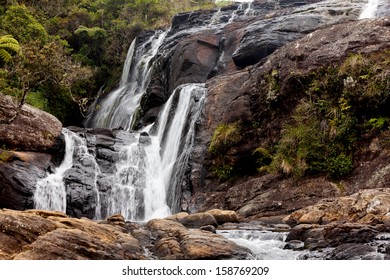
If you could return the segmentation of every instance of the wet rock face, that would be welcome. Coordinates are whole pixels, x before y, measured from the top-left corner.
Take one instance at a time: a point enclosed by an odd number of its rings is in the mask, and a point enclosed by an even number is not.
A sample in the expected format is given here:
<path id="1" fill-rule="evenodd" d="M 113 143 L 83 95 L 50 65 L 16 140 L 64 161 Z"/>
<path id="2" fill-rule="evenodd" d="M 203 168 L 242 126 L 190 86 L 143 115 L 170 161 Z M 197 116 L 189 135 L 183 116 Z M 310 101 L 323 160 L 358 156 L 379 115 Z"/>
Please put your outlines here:
<path id="1" fill-rule="evenodd" d="M 74 165 L 65 172 L 63 180 L 65 184 L 67 200 L 66 213 L 74 217 L 87 217 L 91 219 L 95 217 L 98 200 L 97 190 L 99 191 L 101 208 L 101 214 L 106 218 L 108 210 L 108 196 L 112 190 L 113 176 L 117 172 L 116 163 L 120 161 L 120 157 L 126 157 L 126 151 L 123 150 L 126 145 L 138 141 L 142 147 L 148 145 L 149 136 L 119 130 L 97 129 L 83 129 L 74 127 L 70 129 L 77 133 L 86 143 L 85 147 L 79 143 L 73 156 L 79 158 Z M 21 210 L 34 208 L 34 197 L 37 181 L 45 178 L 50 174 L 54 172 L 62 160 L 49 154 L 30 152 L 13 152 L 0 149 L 0 195 L 0 208 L 5 208 Z M 138 210 L 141 214 L 143 205 L 140 205 Z M 142 192 L 139 192 L 138 196 L 142 196 Z M 59 163 L 54 164 L 55 160 Z"/>
<path id="2" fill-rule="evenodd" d="M 88 154 L 83 156 L 83 154 L 79 152 L 80 159 L 64 174 L 64 179 L 67 195 L 67 208 L 66 213 L 74 217 L 83 217 L 94 218 L 96 213 L 96 209 L 98 202 L 97 191 L 99 191 L 100 202 L 101 206 L 101 215 L 105 218 L 108 214 L 108 195 L 112 192 L 113 178 L 118 171 L 116 164 L 122 160 L 127 156 L 125 148 L 128 144 L 137 142 L 141 146 L 148 145 L 149 135 L 141 135 L 135 132 L 128 132 L 120 130 L 100 129 L 84 129 L 73 127 L 69 128 L 86 141 Z M 137 176 L 137 174 L 132 174 L 132 176 Z M 142 204 L 138 207 L 142 208 Z"/>
<path id="3" fill-rule="evenodd" d="M 13 152 L 2 150 L 0 150 L 1 156 L 5 161 L 0 162 L 0 209 L 4 208 L 22 210 L 33 208 L 34 204 L 33 200 L 33 196 L 35 189 L 35 185 L 38 179 L 46 178 L 46 172 L 54 167 L 52 161 L 52 156 L 48 154 L 29 152 Z"/>
<path id="4" fill-rule="evenodd" d="M 253 65 L 287 43 L 298 39 L 311 32 L 320 28 L 338 23 L 345 22 L 358 18 L 360 12 L 362 7 L 362 3 L 346 1 L 324 1 L 310 5 L 306 5 L 295 9 L 293 13 L 287 15 L 283 15 L 255 22 L 246 27 L 245 34 L 241 40 L 240 45 L 236 51 L 232 55 L 234 61 L 236 65 L 242 68 L 249 65 Z"/>
<path id="5" fill-rule="evenodd" d="M 28 105 L 24 105 L 21 109 L 19 114 L 11 123 L 7 123 L 16 113 L 19 104 L 9 96 L 0 94 L 0 146 L 4 147 L 7 149 L 16 149 L 25 151 L 48 152 L 52 152 L 59 149 L 63 146 L 60 136 L 61 136 L 62 124 L 58 119 L 51 115 L 38 109 Z"/>

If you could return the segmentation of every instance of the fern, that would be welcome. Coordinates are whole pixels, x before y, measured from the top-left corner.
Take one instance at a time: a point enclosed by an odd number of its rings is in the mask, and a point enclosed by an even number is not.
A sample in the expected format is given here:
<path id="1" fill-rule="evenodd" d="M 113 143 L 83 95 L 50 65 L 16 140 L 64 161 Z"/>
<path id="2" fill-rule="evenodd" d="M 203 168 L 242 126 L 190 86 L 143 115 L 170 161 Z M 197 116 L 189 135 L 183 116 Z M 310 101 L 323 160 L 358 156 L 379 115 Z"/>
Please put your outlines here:
<path id="1" fill-rule="evenodd" d="M 20 51 L 20 47 L 18 41 L 11 36 L 13 35 L 5 35 L 0 37 L 0 60 L 4 62 L 5 63 L 9 61 L 14 53 L 18 53 Z"/>

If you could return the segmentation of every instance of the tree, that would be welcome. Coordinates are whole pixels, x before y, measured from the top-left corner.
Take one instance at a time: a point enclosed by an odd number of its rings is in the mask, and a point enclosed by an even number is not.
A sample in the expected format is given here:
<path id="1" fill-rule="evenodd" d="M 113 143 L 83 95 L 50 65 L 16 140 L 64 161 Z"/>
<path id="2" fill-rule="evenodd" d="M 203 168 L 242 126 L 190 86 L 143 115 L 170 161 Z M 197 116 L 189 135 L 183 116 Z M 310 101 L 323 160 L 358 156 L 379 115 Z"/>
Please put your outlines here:
<path id="1" fill-rule="evenodd" d="M 20 50 L 19 42 L 15 39 L 14 39 L 12 35 L 5 35 L 0 37 L 0 65 L 4 65 L 3 64 L 8 62 L 12 57 L 12 55 L 18 53 Z"/>
<path id="2" fill-rule="evenodd" d="M 25 43 L 38 40 L 43 43 L 46 43 L 48 39 L 48 35 L 45 29 L 29 11 L 26 6 L 22 5 L 15 5 L 9 7 L 1 19 L 0 23 L 1 28 L 8 34 L 12 34 L 15 39 L 21 43 Z"/>
<path id="3" fill-rule="evenodd" d="M 91 68 L 82 66 L 78 63 L 73 62 L 66 50 L 59 40 L 54 40 L 41 47 L 40 41 L 34 41 L 27 45 L 22 45 L 22 54 L 15 59 L 12 66 L 7 67 L 8 79 L 14 88 L 20 89 L 21 93 L 21 99 L 16 114 L 9 122 L 11 122 L 16 118 L 25 102 L 27 95 L 33 92 L 41 92 L 46 99 L 49 105 L 48 111 L 63 120 L 65 117 L 62 115 L 69 104 L 68 99 L 78 104 L 81 110 L 85 110 L 86 97 L 85 94 L 86 90 L 90 85 L 93 72 Z"/>

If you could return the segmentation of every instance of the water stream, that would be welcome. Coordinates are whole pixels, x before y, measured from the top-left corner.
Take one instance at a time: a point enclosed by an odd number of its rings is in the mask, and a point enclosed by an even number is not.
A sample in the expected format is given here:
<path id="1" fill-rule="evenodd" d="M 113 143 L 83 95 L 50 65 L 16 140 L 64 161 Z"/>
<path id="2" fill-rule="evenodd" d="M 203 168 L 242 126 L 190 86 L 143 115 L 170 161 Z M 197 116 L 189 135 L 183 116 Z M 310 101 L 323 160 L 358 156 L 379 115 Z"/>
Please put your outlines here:
<path id="1" fill-rule="evenodd" d="M 360 13 L 359 19 L 374 18 L 376 17 L 379 5 L 380 0 L 368 0 L 368 2 L 364 7 L 361 14 Z"/>
<path id="2" fill-rule="evenodd" d="M 229 239 L 237 244 L 250 249 L 253 253 L 256 259 L 261 260 L 290 260 L 299 259 L 300 256 L 306 253 L 305 251 L 298 251 L 288 250 L 284 249 L 286 244 L 285 240 L 287 236 L 288 232 L 276 232 L 264 230 L 222 230 L 217 233 Z"/>

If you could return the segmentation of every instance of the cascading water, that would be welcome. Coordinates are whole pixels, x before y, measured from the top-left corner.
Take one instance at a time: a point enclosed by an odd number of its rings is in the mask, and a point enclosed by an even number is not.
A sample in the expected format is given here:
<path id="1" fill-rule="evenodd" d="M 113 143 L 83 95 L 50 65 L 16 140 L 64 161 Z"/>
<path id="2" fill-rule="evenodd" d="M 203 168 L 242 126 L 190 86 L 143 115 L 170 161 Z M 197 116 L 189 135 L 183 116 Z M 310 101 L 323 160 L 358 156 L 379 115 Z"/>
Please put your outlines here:
<path id="1" fill-rule="evenodd" d="M 359 19 L 374 18 L 376 17 L 377 12 L 379 5 L 380 0 L 368 0 L 368 2 L 363 9 L 362 13 L 360 14 Z"/>
<path id="2" fill-rule="evenodd" d="M 238 0 L 236 1 L 230 1 L 230 2 L 235 2 L 240 3 L 237 8 L 231 15 L 227 23 L 231 23 L 235 21 L 240 15 L 240 14 L 246 16 L 252 16 L 253 14 L 252 4 L 254 0 Z M 222 14 L 221 9 L 218 9 L 211 19 L 209 25 L 214 25 L 220 23 Z M 223 0 L 215 0 L 215 3 L 225 3 L 229 1 Z"/>
<path id="3" fill-rule="evenodd" d="M 166 216 L 170 212 L 167 203 L 173 211 L 177 211 L 180 198 L 180 187 L 177 186 L 181 182 L 184 172 L 183 168 L 186 167 L 193 143 L 195 134 L 195 123 L 199 117 L 207 91 L 204 84 L 187 84 L 177 88 L 173 93 L 167 102 L 154 125 L 144 129 L 151 134 L 152 144 L 146 148 L 147 156 L 145 200 L 145 211 L 146 217 Z"/>
<path id="4" fill-rule="evenodd" d="M 107 179 L 111 182 L 111 187 L 107 199 L 107 216 L 119 213 L 127 220 L 142 220 L 144 216 L 143 192 L 145 185 L 145 175 L 143 171 L 145 170 L 145 155 L 142 148 L 139 144 L 140 135 L 137 135 L 133 141 L 121 149 L 118 159 L 115 165 L 116 172 Z"/>
<path id="5" fill-rule="evenodd" d="M 287 236 L 287 232 L 275 232 L 263 230 L 223 230 L 218 232 L 219 234 L 233 241 L 239 245 L 249 248 L 254 254 L 256 259 L 263 260 L 265 259 L 270 260 L 289 260 L 298 259 L 301 255 L 305 255 L 306 251 L 302 251 L 284 250 L 286 244 L 285 240 Z"/>
<path id="6" fill-rule="evenodd" d="M 73 162 L 73 155 L 75 146 L 71 144 L 72 140 L 70 133 L 65 129 L 63 132 L 65 139 L 66 147 L 65 156 L 61 164 L 54 172 L 55 173 L 50 174 L 45 178 L 38 181 L 36 185 L 36 188 L 33 199 L 34 199 L 34 205 L 36 209 L 49 210 L 56 210 L 64 212 L 66 211 L 66 192 L 65 185 L 63 181 L 63 177 L 65 172 L 72 166 Z"/>
<path id="7" fill-rule="evenodd" d="M 228 22 L 229 23 L 231 23 L 235 21 L 238 17 L 238 13 L 241 11 L 243 11 L 243 13 L 246 17 L 246 15 L 251 15 L 252 13 L 252 9 L 251 7 L 253 0 L 244 0 L 242 1 L 235 1 L 237 2 L 241 2 L 241 3 L 238 7 L 236 11 L 233 12 L 231 17 Z"/>
<path id="8" fill-rule="evenodd" d="M 72 168 L 76 160 L 92 166 L 94 171 L 92 175 L 94 183 L 94 191 L 96 198 L 95 214 L 94 219 L 101 219 L 101 207 L 100 196 L 97 185 L 98 176 L 101 172 L 94 156 L 90 154 L 87 147 L 86 140 L 82 138 L 75 133 L 65 128 L 64 127 L 63 132 L 66 145 L 65 156 L 60 166 L 52 174 L 48 174 L 46 178 L 39 180 L 36 185 L 36 189 L 34 195 L 34 205 L 36 209 L 49 210 L 54 210 L 66 212 L 66 190 L 64 181 L 64 177 L 67 171 Z"/>
<path id="9" fill-rule="evenodd" d="M 134 117 L 140 105 L 141 98 L 145 92 L 150 81 L 153 59 L 156 55 L 158 50 L 166 36 L 167 32 L 158 31 L 144 43 L 136 48 L 136 40 L 134 40 L 129 49 L 122 76 L 118 89 L 108 94 L 108 97 L 96 106 L 96 111 L 86 122 L 86 127 L 96 127 L 119 128 L 126 130 L 132 129 L 134 122 Z"/>
<path id="10" fill-rule="evenodd" d="M 181 86 L 174 91 L 160 113 L 155 123 L 144 128 L 141 133 L 148 133 L 150 137 L 150 142 L 143 150 L 139 144 L 139 138 L 123 148 L 116 164 L 116 173 L 109 179 L 112 184 L 112 188 L 107 199 L 108 203 L 107 216 L 120 212 L 128 220 L 144 220 L 165 217 L 171 214 L 171 207 L 178 204 L 177 200 L 167 197 L 167 192 L 176 197 L 179 192 L 175 187 L 178 183 L 181 175 L 177 168 L 187 163 L 195 132 L 195 123 L 200 114 L 206 91 L 204 84 L 190 84 Z"/>

